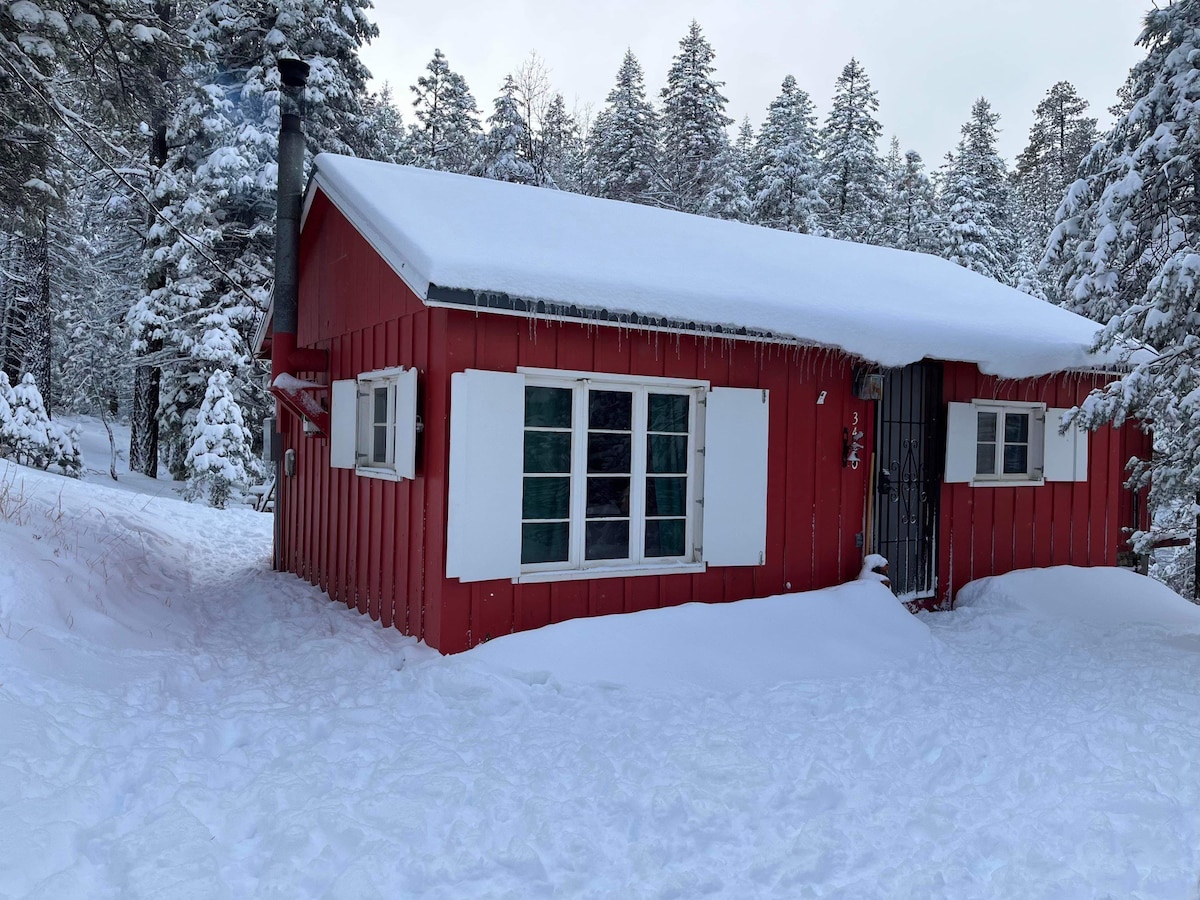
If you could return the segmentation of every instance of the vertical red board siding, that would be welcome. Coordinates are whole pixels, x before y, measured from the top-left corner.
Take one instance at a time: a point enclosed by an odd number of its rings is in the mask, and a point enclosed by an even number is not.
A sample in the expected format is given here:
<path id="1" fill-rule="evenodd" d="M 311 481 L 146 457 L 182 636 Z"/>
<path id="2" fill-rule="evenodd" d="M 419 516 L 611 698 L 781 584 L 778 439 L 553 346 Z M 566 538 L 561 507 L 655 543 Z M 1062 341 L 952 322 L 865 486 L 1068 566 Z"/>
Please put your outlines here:
<path id="1" fill-rule="evenodd" d="M 872 404 L 852 397 L 853 363 L 841 354 L 723 339 L 427 308 L 320 193 L 308 213 L 302 238 L 300 344 L 330 350 L 330 372 L 312 374 L 321 380 L 352 378 L 364 371 L 400 365 L 417 367 L 424 431 L 418 446 L 418 477 L 412 482 L 377 481 L 328 467 L 328 440 L 304 436 L 296 420 L 281 421 L 285 445 L 297 452 L 297 476 L 280 484 L 283 564 L 339 600 L 450 653 L 499 635 L 580 616 L 646 609 L 696 600 L 715 602 L 827 586 L 854 576 L 861 562 L 873 416 Z M 512 371 L 521 366 L 702 379 L 713 385 L 768 389 L 770 394 L 766 565 L 712 569 L 697 575 L 635 577 L 525 585 L 502 581 L 463 584 L 444 575 L 451 374 L 469 368 Z M 1135 512 L 1132 495 L 1118 487 L 1127 457 L 1148 448 L 1148 438 L 1127 428 L 1092 435 L 1090 481 L 1033 488 L 972 489 L 964 485 L 943 485 L 939 531 L 939 591 L 947 599 L 969 579 L 1027 565 L 1111 563 Z M 1043 400 L 1052 406 L 1072 406 L 1096 381 L 1071 375 L 1008 382 L 981 375 L 972 364 L 945 364 L 945 401 L 966 401 L 980 396 Z M 843 429 L 852 430 L 857 413 L 865 447 L 858 470 L 843 465 Z"/>
<path id="2" fill-rule="evenodd" d="M 1089 470 L 1086 482 L 1053 482 L 1037 487 L 972 487 L 968 484 L 943 484 L 941 494 L 939 545 L 939 597 L 948 605 L 957 591 L 970 580 L 1030 566 L 1075 565 L 1083 566 L 1114 565 L 1124 538 L 1117 524 L 1119 510 L 1133 510 L 1129 492 L 1122 489 L 1122 449 L 1129 427 L 1116 431 L 1106 426 L 1089 435 Z M 1048 406 L 1069 408 L 1081 402 L 1092 388 L 1104 382 L 1102 375 L 1058 374 L 1033 379 L 1003 380 L 981 374 L 973 364 L 947 362 L 944 366 L 943 394 L 945 402 L 966 402 L 981 398 L 1045 402 Z"/>

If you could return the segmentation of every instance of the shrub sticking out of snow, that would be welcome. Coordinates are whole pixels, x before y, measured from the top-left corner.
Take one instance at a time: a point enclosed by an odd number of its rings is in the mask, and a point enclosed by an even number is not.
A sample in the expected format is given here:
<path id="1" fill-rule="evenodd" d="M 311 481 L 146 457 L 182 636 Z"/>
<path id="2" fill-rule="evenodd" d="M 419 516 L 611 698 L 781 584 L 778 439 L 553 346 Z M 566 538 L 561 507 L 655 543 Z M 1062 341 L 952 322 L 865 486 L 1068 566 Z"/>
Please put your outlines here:
<path id="1" fill-rule="evenodd" d="M 11 386 L 6 374 L 0 371 L 0 456 L 10 458 L 20 464 L 43 469 L 53 469 L 71 477 L 80 477 L 82 466 L 78 433 L 72 428 L 64 428 L 50 419 L 40 392 L 32 374 L 26 373 L 17 385 Z"/>

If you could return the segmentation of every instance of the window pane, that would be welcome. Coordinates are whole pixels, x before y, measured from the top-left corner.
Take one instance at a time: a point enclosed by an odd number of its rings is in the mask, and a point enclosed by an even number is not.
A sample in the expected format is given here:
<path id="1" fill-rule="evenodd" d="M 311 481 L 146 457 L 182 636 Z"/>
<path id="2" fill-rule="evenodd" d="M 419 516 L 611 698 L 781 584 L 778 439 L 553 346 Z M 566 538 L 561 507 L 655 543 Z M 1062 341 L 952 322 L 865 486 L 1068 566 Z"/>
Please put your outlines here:
<path id="1" fill-rule="evenodd" d="M 523 505 L 522 518 L 527 519 L 569 519 L 570 478 L 537 478 L 525 477 L 523 488 Z"/>
<path id="2" fill-rule="evenodd" d="M 649 435 L 647 439 L 647 473 L 685 473 L 687 469 L 687 435 Z"/>
<path id="3" fill-rule="evenodd" d="M 569 527 L 567 522 L 560 523 L 526 523 L 522 525 L 522 539 L 521 562 L 525 564 L 566 561 L 568 557 L 568 543 Z"/>
<path id="4" fill-rule="evenodd" d="M 1028 474 L 1028 445 L 1005 445 L 1004 452 L 1003 470 L 1004 474 Z"/>
<path id="5" fill-rule="evenodd" d="M 991 442 L 995 443 L 997 436 L 997 413 L 993 412 L 978 412 L 978 435 L 977 439 L 979 443 Z"/>
<path id="6" fill-rule="evenodd" d="M 623 430 L 630 431 L 632 422 L 632 393 L 625 391 L 604 391 L 592 390 L 588 396 L 589 412 L 588 429 Z"/>
<path id="7" fill-rule="evenodd" d="M 386 423 L 388 418 L 388 388 L 383 387 L 373 389 L 373 422 L 377 424 Z"/>
<path id="8" fill-rule="evenodd" d="M 601 474 L 616 473 L 628 474 L 631 470 L 631 435 L 625 434 L 588 433 L 588 472 Z"/>
<path id="9" fill-rule="evenodd" d="M 663 432 L 686 433 L 688 429 L 689 399 L 688 395 L 650 394 L 648 398 L 648 430 L 654 432 Z"/>
<path id="10" fill-rule="evenodd" d="M 645 556 L 650 557 L 674 557 L 683 556 L 685 552 L 685 522 L 681 519 L 669 519 L 665 520 L 647 520 L 646 525 Z"/>
<path id="11" fill-rule="evenodd" d="M 1028 443 L 1029 423 L 1029 414 L 1022 414 L 1006 413 L 1005 418 L 1005 441 L 1012 443 Z"/>
<path id="12" fill-rule="evenodd" d="M 686 500 L 687 478 L 655 477 L 647 479 L 646 496 L 646 515 L 651 516 L 686 516 Z"/>
<path id="13" fill-rule="evenodd" d="M 387 435 L 388 429 L 386 425 L 375 425 L 373 428 L 372 462 L 382 464 L 387 462 Z"/>
<path id="14" fill-rule="evenodd" d="M 984 474 L 991 475 L 996 474 L 995 467 L 995 454 L 996 448 L 994 443 L 990 443 L 984 444 L 982 443 L 977 445 L 977 453 L 976 474 Z"/>
<path id="15" fill-rule="evenodd" d="M 528 473 L 564 473 L 570 471 L 570 453 L 571 433 L 526 431 L 524 450 L 524 471 Z"/>
<path id="16" fill-rule="evenodd" d="M 530 427 L 551 427 L 568 428 L 571 424 L 572 389 L 540 387 L 525 387 L 525 426 Z"/>
<path id="17" fill-rule="evenodd" d="M 630 476 L 616 478 L 606 477 L 592 477 L 587 480 L 587 493 L 586 516 L 589 518 L 629 516 Z"/>
<path id="18" fill-rule="evenodd" d="M 624 559 L 629 557 L 629 520 L 609 521 L 589 521 L 585 526 L 585 558 L 589 560 L 610 559 Z"/>

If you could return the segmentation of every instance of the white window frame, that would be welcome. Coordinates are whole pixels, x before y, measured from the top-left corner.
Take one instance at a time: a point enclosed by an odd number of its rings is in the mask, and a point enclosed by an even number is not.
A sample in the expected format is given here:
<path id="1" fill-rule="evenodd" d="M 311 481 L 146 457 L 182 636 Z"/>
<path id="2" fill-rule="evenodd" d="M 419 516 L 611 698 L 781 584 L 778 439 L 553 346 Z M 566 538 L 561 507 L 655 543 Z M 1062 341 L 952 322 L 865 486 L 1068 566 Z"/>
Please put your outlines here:
<path id="1" fill-rule="evenodd" d="M 1040 486 L 1044 484 L 1044 449 L 1046 414 L 1047 404 L 1038 402 L 997 401 L 975 399 L 971 402 L 976 414 L 976 427 L 975 444 L 983 443 L 978 438 L 978 412 L 993 412 L 997 414 L 995 469 L 994 474 L 981 474 L 976 470 L 970 483 L 978 487 L 997 486 L 1007 487 L 1020 486 Z M 1009 414 L 1021 414 L 1029 416 L 1027 460 L 1027 469 L 1024 473 L 1003 474 L 1004 417 Z"/>
<path id="2" fill-rule="evenodd" d="M 526 386 L 572 390 L 569 552 L 567 561 L 522 564 L 517 583 L 660 573 L 700 572 L 705 569 L 697 539 L 702 527 L 700 493 L 702 438 L 704 434 L 704 398 L 709 386 L 707 381 L 523 368 L 517 370 L 526 376 Z M 629 524 L 629 556 L 622 559 L 585 559 L 588 392 L 594 390 L 626 391 L 632 394 L 632 446 Z M 686 511 L 683 555 L 678 557 L 645 557 L 648 408 L 648 395 L 653 393 L 689 396 Z"/>
<path id="3" fill-rule="evenodd" d="M 355 454 L 355 471 L 360 476 L 395 481 L 403 480 L 397 464 L 397 431 L 400 424 L 396 421 L 397 409 L 397 392 L 400 388 L 401 376 L 409 370 L 402 368 L 388 368 L 360 374 L 356 379 L 357 389 Z M 374 392 L 380 389 L 387 390 L 387 420 L 384 424 L 387 430 L 385 461 L 379 462 L 372 459 L 374 443 Z"/>

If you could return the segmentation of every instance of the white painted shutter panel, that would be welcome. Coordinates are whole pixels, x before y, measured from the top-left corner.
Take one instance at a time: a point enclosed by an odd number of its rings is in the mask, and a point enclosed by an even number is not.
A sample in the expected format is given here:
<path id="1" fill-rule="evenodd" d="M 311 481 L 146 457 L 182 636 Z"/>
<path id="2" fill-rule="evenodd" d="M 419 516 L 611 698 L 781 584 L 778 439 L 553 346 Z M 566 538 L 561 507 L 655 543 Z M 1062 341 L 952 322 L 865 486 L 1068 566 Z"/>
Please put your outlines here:
<path id="1" fill-rule="evenodd" d="M 397 475 L 403 479 L 413 479 L 415 475 L 416 430 L 417 408 L 417 370 L 412 367 L 401 372 L 397 377 L 394 418 L 396 424 L 395 451 L 395 462 Z"/>
<path id="2" fill-rule="evenodd" d="M 330 407 L 330 468 L 355 468 L 357 443 L 357 383 L 355 379 L 334 381 L 331 386 Z"/>
<path id="3" fill-rule="evenodd" d="M 707 396 L 705 416 L 702 559 L 713 566 L 761 565 L 765 563 L 767 507 L 768 429 L 769 417 L 768 391 L 756 389 L 714 388 Z"/>
<path id="4" fill-rule="evenodd" d="M 465 582 L 516 577 L 520 572 L 524 418 L 524 375 L 511 373 L 470 370 L 452 375 L 450 400 L 449 491 L 446 574 Z"/>
<path id="5" fill-rule="evenodd" d="M 978 432 L 978 409 L 971 403 L 950 402 L 948 406 L 947 423 L 947 440 L 945 461 L 944 482 L 948 483 L 971 482 L 976 475 Z"/>
<path id="6" fill-rule="evenodd" d="M 1043 473 L 1046 481 L 1088 481 L 1088 433 L 1074 424 L 1063 434 L 1059 433 L 1063 416 L 1070 411 L 1065 408 L 1048 408 L 1046 412 L 1044 435 L 1044 456 Z"/>

